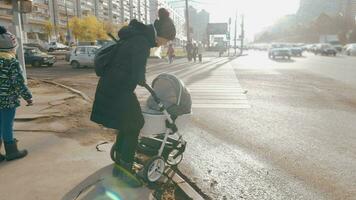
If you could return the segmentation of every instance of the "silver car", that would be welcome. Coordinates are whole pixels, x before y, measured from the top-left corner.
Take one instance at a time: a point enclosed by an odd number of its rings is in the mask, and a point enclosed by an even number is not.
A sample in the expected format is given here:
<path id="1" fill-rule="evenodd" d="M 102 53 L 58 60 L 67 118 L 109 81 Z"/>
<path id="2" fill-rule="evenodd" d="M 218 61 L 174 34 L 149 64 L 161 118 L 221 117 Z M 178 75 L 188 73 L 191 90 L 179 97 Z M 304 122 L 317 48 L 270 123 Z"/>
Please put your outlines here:
<path id="1" fill-rule="evenodd" d="M 88 67 L 94 67 L 94 59 L 96 51 L 100 48 L 97 46 L 78 46 L 71 52 L 70 59 L 70 63 L 73 68 Z"/>

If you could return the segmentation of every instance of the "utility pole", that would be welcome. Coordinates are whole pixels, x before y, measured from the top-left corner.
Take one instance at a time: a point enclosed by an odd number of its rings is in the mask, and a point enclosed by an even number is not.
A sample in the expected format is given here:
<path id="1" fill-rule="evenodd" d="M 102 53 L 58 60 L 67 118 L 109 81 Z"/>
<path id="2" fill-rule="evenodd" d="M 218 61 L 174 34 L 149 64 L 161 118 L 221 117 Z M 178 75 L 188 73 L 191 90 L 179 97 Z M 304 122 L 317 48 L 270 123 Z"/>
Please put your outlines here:
<path id="1" fill-rule="evenodd" d="M 236 13 L 235 20 L 235 24 L 234 39 L 234 54 L 236 57 L 236 49 L 237 35 L 237 10 Z"/>
<path id="2" fill-rule="evenodd" d="M 27 82 L 27 77 L 25 63 L 23 48 L 23 39 L 21 23 L 21 18 L 20 14 L 19 1 L 15 0 L 12 0 L 13 12 L 13 17 L 15 29 L 15 34 L 17 38 L 18 42 L 18 45 L 17 54 L 19 62 L 23 71 L 23 76 L 26 84 Z"/>
<path id="3" fill-rule="evenodd" d="M 68 1 L 64 0 L 65 8 L 66 18 L 67 24 L 66 22 L 67 30 L 67 35 L 66 39 L 68 43 L 69 46 L 71 38 L 70 36 L 69 23 L 68 11 L 67 6 L 67 2 Z"/>
<path id="4" fill-rule="evenodd" d="M 230 49 L 231 35 L 231 17 L 229 18 L 228 31 L 227 39 L 228 41 L 228 58 L 230 55 Z"/>
<path id="5" fill-rule="evenodd" d="M 191 41 L 190 40 L 190 30 L 189 15 L 189 11 L 188 0 L 185 0 L 186 10 L 186 19 L 187 33 L 187 42 Z"/>
<path id="6" fill-rule="evenodd" d="M 241 33 L 240 38 L 241 42 L 240 47 L 240 55 L 244 54 L 243 53 L 244 39 L 244 15 L 242 15 L 241 28 Z"/>

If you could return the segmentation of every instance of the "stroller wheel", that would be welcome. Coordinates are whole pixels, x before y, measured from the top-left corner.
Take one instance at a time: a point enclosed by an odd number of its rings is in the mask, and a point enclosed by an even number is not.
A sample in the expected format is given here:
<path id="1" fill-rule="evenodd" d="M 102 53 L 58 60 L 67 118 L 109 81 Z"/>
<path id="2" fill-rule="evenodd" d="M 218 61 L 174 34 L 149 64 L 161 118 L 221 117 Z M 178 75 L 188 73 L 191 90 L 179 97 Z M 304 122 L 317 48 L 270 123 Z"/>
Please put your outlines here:
<path id="1" fill-rule="evenodd" d="M 173 166 L 177 166 L 182 160 L 183 158 L 183 154 L 178 155 L 175 159 L 174 157 L 179 153 L 179 150 L 175 149 L 173 150 L 169 153 L 166 161 L 169 165 Z"/>
<path id="2" fill-rule="evenodd" d="M 152 157 L 147 163 L 144 168 L 144 177 L 148 182 L 152 183 L 157 181 L 161 177 L 164 172 L 165 168 L 165 162 L 162 157 L 158 156 L 154 156 L 156 157 Z"/>
<path id="3" fill-rule="evenodd" d="M 117 151 L 116 147 L 116 143 L 114 143 L 110 151 L 110 155 L 112 160 L 113 161 L 117 164 L 119 164 L 120 157 L 118 152 Z"/>

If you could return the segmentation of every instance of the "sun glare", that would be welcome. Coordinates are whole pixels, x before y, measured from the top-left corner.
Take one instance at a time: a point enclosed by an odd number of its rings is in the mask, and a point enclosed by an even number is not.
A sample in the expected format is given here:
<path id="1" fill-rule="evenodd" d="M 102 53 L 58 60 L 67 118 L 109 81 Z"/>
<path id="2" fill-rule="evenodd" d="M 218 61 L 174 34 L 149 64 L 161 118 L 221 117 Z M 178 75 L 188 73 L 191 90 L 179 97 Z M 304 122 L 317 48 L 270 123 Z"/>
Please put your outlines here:
<path id="1" fill-rule="evenodd" d="M 246 28 L 246 33 L 251 36 L 260 31 L 264 28 L 272 24 L 277 20 L 285 15 L 292 14 L 296 13 L 299 6 L 299 0 L 238 0 L 226 0 L 214 1 L 214 3 L 210 0 L 205 0 L 206 4 L 205 8 L 210 12 L 211 16 L 211 22 L 227 22 L 230 16 L 234 21 L 235 13 L 237 13 L 239 17 L 240 15 L 244 14 L 246 22 L 245 24 Z"/>

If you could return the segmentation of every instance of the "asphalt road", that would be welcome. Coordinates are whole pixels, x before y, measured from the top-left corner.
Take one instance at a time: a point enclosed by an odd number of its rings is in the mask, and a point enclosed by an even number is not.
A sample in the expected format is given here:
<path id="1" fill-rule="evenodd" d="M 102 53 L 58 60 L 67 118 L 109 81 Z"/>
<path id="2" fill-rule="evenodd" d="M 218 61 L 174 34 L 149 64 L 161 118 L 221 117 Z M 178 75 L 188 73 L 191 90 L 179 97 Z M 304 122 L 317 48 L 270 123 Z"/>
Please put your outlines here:
<path id="1" fill-rule="evenodd" d="M 179 60 L 173 65 L 156 61 L 147 68 L 148 80 L 152 80 L 157 74 L 164 72 L 174 73 L 186 83 L 192 94 L 193 104 L 193 114 L 180 129 L 188 143 L 187 151 L 179 168 L 187 176 L 212 199 L 356 199 L 356 77 L 356 58 L 339 56 L 335 57 L 326 57 L 310 55 L 300 58 L 294 58 L 290 61 L 276 60 L 268 60 L 266 52 L 249 52 L 247 56 L 234 59 L 224 58 L 206 58 L 202 64 Z M 97 81 L 92 69 L 72 69 L 67 65 L 60 64 L 51 68 L 27 69 L 31 77 L 49 78 L 83 91 L 93 98 Z M 140 99 L 144 100 L 147 93 L 139 88 Z"/>

